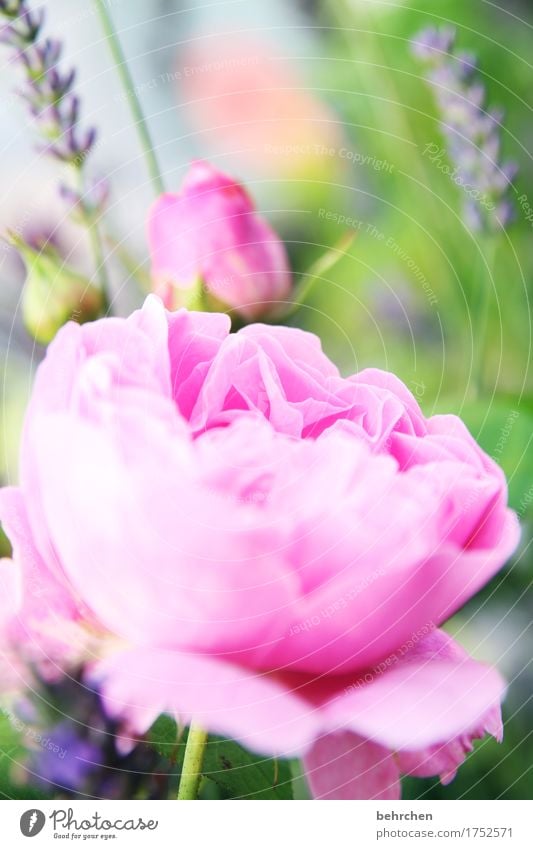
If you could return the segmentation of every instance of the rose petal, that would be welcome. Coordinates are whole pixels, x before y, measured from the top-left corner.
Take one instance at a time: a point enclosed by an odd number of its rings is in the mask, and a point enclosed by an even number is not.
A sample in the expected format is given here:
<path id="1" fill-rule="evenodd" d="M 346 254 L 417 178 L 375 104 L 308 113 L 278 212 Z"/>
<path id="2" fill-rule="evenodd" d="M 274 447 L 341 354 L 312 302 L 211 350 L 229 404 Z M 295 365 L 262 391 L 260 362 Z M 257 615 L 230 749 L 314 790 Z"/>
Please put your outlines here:
<path id="1" fill-rule="evenodd" d="M 141 648 L 112 656 L 93 669 L 91 681 L 101 687 L 107 710 L 113 715 L 122 717 L 131 730 L 144 732 L 161 712 L 167 712 L 177 716 L 182 723 L 189 724 L 191 719 L 213 733 L 229 736 L 255 751 L 288 757 L 299 755 L 309 747 L 319 731 L 319 717 L 302 698 L 273 676 L 257 674 L 213 657 Z"/>
<path id="2" fill-rule="evenodd" d="M 400 784 L 398 767 L 390 751 L 351 732 L 341 732 L 334 734 L 329 734 L 318 739 L 303 759 L 309 785 L 315 799 L 356 800 L 360 799 L 389 800 L 396 800 L 400 798 Z"/>
<path id="3" fill-rule="evenodd" d="M 415 750 L 443 743 L 464 734 L 475 732 L 484 719 L 502 700 L 506 687 L 497 671 L 472 659 L 445 633 L 438 631 L 421 638 L 404 654 L 401 648 L 383 662 L 382 667 L 359 677 L 343 676 L 334 693 L 332 679 L 326 677 L 311 684 L 306 694 L 320 708 L 325 726 L 331 731 L 348 729 L 392 750 Z"/>

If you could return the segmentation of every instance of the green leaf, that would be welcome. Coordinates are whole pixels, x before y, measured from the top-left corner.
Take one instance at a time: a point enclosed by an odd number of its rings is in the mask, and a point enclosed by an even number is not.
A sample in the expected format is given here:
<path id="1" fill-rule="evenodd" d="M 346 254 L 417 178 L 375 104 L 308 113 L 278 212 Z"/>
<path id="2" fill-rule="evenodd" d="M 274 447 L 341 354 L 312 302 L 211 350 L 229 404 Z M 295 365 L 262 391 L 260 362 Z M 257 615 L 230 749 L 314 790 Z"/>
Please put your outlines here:
<path id="1" fill-rule="evenodd" d="M 45 798 L 45 794 L 37 788 L 22 783 L 17 778 L 17 774 L 21 772 L 26 756 L 24 744 L 24 735 L 15 729 L 8 719 L 8 712 L 4 712 L 4 709 L 0 709 L 0 800 L 7 799 L 34 799 Z"/>
<path id="2" fill-rule="evenodd" d="M 291 762 L 261 756 L 248 751 L 234 741 L 210 735 L 206 747 L 202 771 L 206 786 L 214 782 L 223 798 L 270 799 L 293 799 Z M 181 770 L 187 739 L 187 729 L 180 735 L 175 720 L 164 713 L 154 722 L 147 735 L 147 739 L 157 752 L 168 759 L 177 770 Z"/>
<path id="3" fill-rule="evenodd" d="M 161 714 L 148 731 L 147 740 L 159 754 L 174 762 L 181 762 L 183 759 L 183 752 L 185 744 L 185 737 L 182 741 L 178 739 L 178 727 L 176 721 L 170 716 L 166 714 Z"/>
<path id="4" fill-rule="evenodd" d="M 206 749 L 203 768 L 203 774 L 218 785 L 231 798 L 261 799 L 268 800 L 293 798 L 290 765 L 288 761 L 268 758 L 249 752 L 234 741 L 210 736 Z"/>

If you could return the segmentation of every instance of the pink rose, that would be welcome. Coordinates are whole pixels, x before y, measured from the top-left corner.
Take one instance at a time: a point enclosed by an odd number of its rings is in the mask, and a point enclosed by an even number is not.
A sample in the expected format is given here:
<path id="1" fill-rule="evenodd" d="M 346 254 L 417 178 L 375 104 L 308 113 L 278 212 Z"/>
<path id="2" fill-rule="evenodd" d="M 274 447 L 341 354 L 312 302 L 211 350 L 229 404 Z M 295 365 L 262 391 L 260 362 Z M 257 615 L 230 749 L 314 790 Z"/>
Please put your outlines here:
<path id="1" fill-rule="evenodd" d="M 460 420 L 453 416 L 425 417 L 404 384 L 388 373 L 369 369 L 344 380 L 322 352 L 318 338 L 297 329 L 252 325 L 230 336 L 227 315 L 166 311 L 153 295 L 127 320 L 111 318 L 80 326 L 70 323 L 59 332 L 38 372 L 23 439 L 20 487 L 1 491 L 1 514 L 26 586 L 32 568 L 46 591 L 47 619 L 86 621 L 108 635 L 109 655 L 95 670 L 109 710 L 123 717 L 130 731 L 143 732 L 163 710 L 231 737 L 259 753 L 303 757 L 313 792 L 320 798 L 398 798 L 400 772 L 451 779 L 476 736 L 501 734 L 499 705 L 505 687 L 496 671 L 472 659 L 438 627 L 495 574 L 517 545 L 518 525 L 506 504 L 506 484 L 500 468 L 481 451 Z"/>
<path id="2" fill-rule="evenodd" d="M 255 210 L 252 200 L 242 186 L 206 162 L 197 161 L 192 164 L 178 195 L 164 194 L 153 205 L 148 218 L 148 233 L 152 262 L 152 273 L 155 289 L 169 308 L 196 303 L 202 291 L 224 307 L 232 308 L 248 320 L 279 308 L 279 302 L 287 298 L 291 290 L 291 275 L 283 243 L 268 224 Z"/>

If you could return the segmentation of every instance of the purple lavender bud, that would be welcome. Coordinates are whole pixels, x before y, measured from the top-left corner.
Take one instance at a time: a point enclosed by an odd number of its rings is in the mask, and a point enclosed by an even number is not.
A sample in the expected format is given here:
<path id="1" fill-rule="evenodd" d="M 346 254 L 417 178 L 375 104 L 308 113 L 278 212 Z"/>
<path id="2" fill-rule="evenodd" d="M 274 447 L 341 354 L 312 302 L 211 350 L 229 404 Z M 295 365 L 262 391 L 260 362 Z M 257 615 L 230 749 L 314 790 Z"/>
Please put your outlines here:
<path id="1" fill-rule="evenodd" d="M 440 28 L 430 27 L 421 31 L 411 42 L 412 52 L 419 58 L 428 61 L 435 62 L 439 62 L 444 58 L 444 54 L 448 54 L 454 46 L 456 33 L 454 27 L 446 27 Z"/>
<path id="2" fill-rule="evenodd" d="M 39 9 L 35 11 L 25 8 L 23 9 L 17 20 L 17 25 L 22 31 L 27 42 L 32 42 L 36 40 L 44 23 L 45 15 L 44 9 Z"/>
<path id="3" fill-rule="evenodd" d="M 469 103 L 473 107 L 477 110 L 482 107 L 485 100 L 486 95 L 486 91 L 484 86 L 478 82 L 474 82 L 468 89 L 467 95 Z"/>
<path id="4" fill-rule="evenodd" d="M 508 190 L 513 181 L 518 169 L 514 162 L 507 162 L 500 167 L 498 166 L 494 169 L 494 173 L 492 176 L 492 182 L 502 196 Z"/>
<path id="5" fill-rule="evenodd" d="M 19 53 L 17 55 L 20 62 L 24 65 L 27 72 L 30 77 L 30 81 L 33 82 L 33 77 L 39 73 L 41 66 L 40 57 L 35 45 L 29 45 Z"/>
<path id="6" fill-rule="evenodd" d="M 516 162 L 508 161 L 499 167 L 497 175 L 495 175 L 495 182 L 502 193 L 511 185 L 518 172 L 518 166 Z"/>
<path id="7" fill-rule="evenodd" d="M 500 139 L 498 135 L 494 134 L 486 138 L 480 145 L 479 149 L 481 156 L 488 160 L 491 165 L 496 165 L 500 155 Z"/>
<path id="8" fill-rule="evenodd" d="M 78 152 L 78 147 L 75 127 L 71 125 L 66 125 L 61 140 L 64 148 L 68 156 L 74 157 Z"/>
<path id="9" fill-rule="evenodd" d="M 491 109 L 487 113 L 487 117 L 492 121 L 494 129 L 501 128 L 505 115 L 504 109 L 500 107 L 496 107 Z"/>
<path id="10" fill-rule="evenodd" d="M 60 85 L 57 90 L 60 90 L 61 96 L 63 96 L 70 91 L 72 87 L 76 77 L 76 69 L 73 68 L 66 74 L 62 76 Z"/>
<path id="11" fill-rule="evenodd" d="M 79 192 L 70 186 L 65 184 L 60 184 L 59 191 L 60 195 L 67 204 L 73 208 L 77 207 L 81 200 Z"/>
<path id="12" fill-rule="evenodd" d="M 443 89 L 442 94 L 453 94 L 456 85 L 457 77 L 453 67 L 454 66 L 442 64 L 437 66 L 430 66 L 427 74 L 433 84 Z"/>
<path id="13" fill-rule="evenodd" d="M 18 43 L 16 39 L 16 34 L 12 27 L 4 24 L 0 28 L 0 43 L 10 46 L 18 46 Z"/>
<path id="14" fill-rule="evenodd" d="M 43 46 L 43 63 L 47 68 L 51 68 L 55 66 L 59 60 L 62 52 L 62 43 L 56 39 L 46 39 Z"/>
<path id="15" fill-rule="evenodd" d="M 9 21 L 12 32 L 11 38 L 12 38 L 11 44 L 21 49 L 35 41 L 44 22 L 44 10 L 41 9 L 36 12 L 32 12 L 26 5 L 24 0 L 19 0 L 19 2 L 0 2 L 0 17 L 4 17 Z"/>
<path id="16" fill-rule="evenodd" d="M 454 57 L 457 70 L 457 73 L 466 80 L 470 78 L 477 70 L 477 58 L 474 54 L 466 52 L 457 52 Z"/>
<path id="17" fill-rule="evenodd" d="M 79 146 L 79 151 L 86 154 L 93 146 L 96 140 L 97 136 L 97 131 L 95 128 L 91 128 L 87 131 L 86 131 L 82 141 Z"/>
<path id="18" fill-rule="evenodd" d="M 60 185 L 60 192 L 61 196 L 72 209 L 81 208 L 93 215 L 101 214 L 106 204 L 109 197 L 110 188 L 108 180 L 102 178 L 90 183 L 83 196 L 78 190 L 66 185 Z"/>
<path id="19" fill-rule="evenodd" d="M 515 207 L 507 200 L 503 200 L 497 207 L 495 213 L 495 217 L 501 227 L 505 229 L 515 218 Z"/>
<path id="20" fill-rule="evenodd" d="M 76 673 L 48 682 L 38 678 L 32 695 L 38 709 L 27 721 L 32 733 L 27 736 L 31 749 L 25 764 L 29 782 L 38 784 L 48 793 L 59 792 L 61 796 L 68 798 L 86 795 L 98 798 L 168 798 L 170 766 L 152 747 L 141 741 L 126 753 L 122 752 L 119 743 L 117 723 L 107 715 L 98 694 L 81 684 L 82 669 L 77 677 Z"/>
<path id="21" fill-rule="evenodd" d="M 63 127 L 72 127 L 77 123 L 79 115 L 79 106 L 80 104 L 78 96 L 72 95 L 64 102 L 64 110 L 62 118 Z"/>
<path id="22" fill-rule="evenodd" d="M 479 205 L 470 199 L 467 199 L 463 206 L 463 217 L 468 228 L 470 230 L 474 232 L 481 232 L 483 228 L 483 219 L 479 209 Z"/>
<path id="23" fill-rule="evenodd" d="M 55 786 L 72 792 L 83 788 L 91 773 L 98 769 L 101 762 L 102 754 L 98 746 L 80 737 L 76 732 L 75 725 L 65 722 L 45 730 L 41 737 L 44 743 L 30 758 L 27 768 L 33 775 L 36 781 L 42 786 L 46 787 Z"/>
<path id="24" fill-rule="evenodd" d="M 441 127 L 447 143 L 448 157 L 452 166 L 451 178 L 460 186 L 475 190 L 478 198 L 467 197 L 462 205 L 465 224 L 475 230 L 493 231 L 506 226 L 512 219 L 510 202 L 507 196 L 516 168 L 512 163 L 501 163 L 501 130 L 504 114 L 501 109 L 487 109 L 485 88 L 476 76 L 477 66 L 476 58 L 470 53 L 456 50 L 454 30 L 447 28 L 425 30 L 412 41 L 412 50 L 425 65 L 425 78 L 433 89 L 439 113 Z"/>
<path id="25" fill-rule="evenodd" d="M 44 81 L 51 97 L 56 98 L 61 95 L 62 89 L 62 78 L 59 72 L 55 68 L 51 68 L 46 71 L 46 77 Z"/>

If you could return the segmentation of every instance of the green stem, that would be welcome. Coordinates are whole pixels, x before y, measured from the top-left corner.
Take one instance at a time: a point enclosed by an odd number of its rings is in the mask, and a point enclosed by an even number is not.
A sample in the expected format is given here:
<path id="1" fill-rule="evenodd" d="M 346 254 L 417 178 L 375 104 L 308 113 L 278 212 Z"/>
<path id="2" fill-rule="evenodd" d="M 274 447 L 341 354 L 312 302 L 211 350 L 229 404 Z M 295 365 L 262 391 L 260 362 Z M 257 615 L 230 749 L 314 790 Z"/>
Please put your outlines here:
<path id="1" fill-rule="evenodd" d="M 103 309 L 108 313 L 110 306 L 110 291 L 109 278 L 107 272 L 99 230 L 97 224 L 93 221 L 88 220 L 87 227 L 92 249 L 95 258 L 103 299 Z"/>
<path id="2" fill-rule="evenodd" d="M 489 240 L 481 244 L 482 249 L 479 278 L 479 291 L 477 301 L 477 314 L 475 318 L 475 332 L 474 341 L 476 348 L 474 359 L 474 373 L 473 378 L 475 393 L 478 398 L 482 394 L 484 387 L 485 353 L 490 301 L 490 288 L 493 277 L 497 240 L 494 236 Z"/>
<path id="3" fill-rule="evenodd" d="M 106 312 L 110 309 L 110 283 L 105 260 L 102 242 L 98 226 L 90 214 L 85 207 L 84 198 L 85 189 L 81 167 L 75 167 L 76 173 L 75 175 L 81 201 L 81 212 L 83 219 L 89 238 L 96 268 L 96 274 L 99 280 L 103 298 L 103 305 Z"/>
<path id="4" fill-rule="evenodd" d="M 303 281 L 296 290 L 292 302 L 284 312 L 276 317 L 276 321 L 284 321 L 288 318 L 293 316 L 307 300 L 314 286 L 316 281 L 322 277 L 334 267 L 346 254 L 349 248 L 355 239 L 356 233 L 346 232 L 336 244 L 317 259 L 305 273 Z"/>
<path id="5" fill-rule="evenodd" d="M 207 743 L 208 736 L 207 732 L 192 722 L 190 726 L 186 747 L 177 800 L 189 800 L 196 799 L 202 775 L 201 772 L 205 748 Z"/>
<path id="6" fill-rule="evenodd" d="M 135 121 L 140 143 L 144 154 L 148 171 L 156 194 L 161 194 L 164 190 L 164 186 L 149 130 L 136 92 L 130 72 L 110 15 L 106 5 L 106 0 L 95 0 L 95 4 L 119 75 L 132 113 Z"/>

